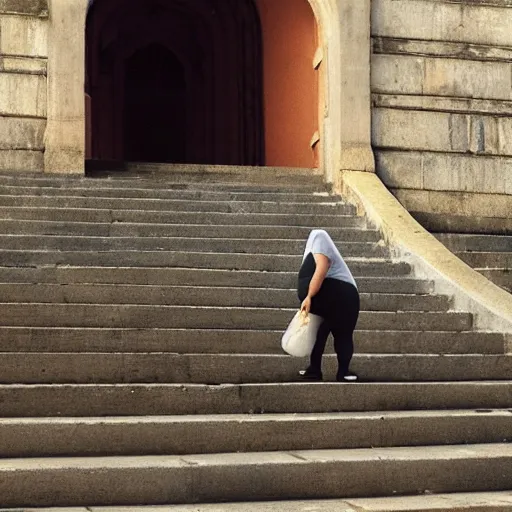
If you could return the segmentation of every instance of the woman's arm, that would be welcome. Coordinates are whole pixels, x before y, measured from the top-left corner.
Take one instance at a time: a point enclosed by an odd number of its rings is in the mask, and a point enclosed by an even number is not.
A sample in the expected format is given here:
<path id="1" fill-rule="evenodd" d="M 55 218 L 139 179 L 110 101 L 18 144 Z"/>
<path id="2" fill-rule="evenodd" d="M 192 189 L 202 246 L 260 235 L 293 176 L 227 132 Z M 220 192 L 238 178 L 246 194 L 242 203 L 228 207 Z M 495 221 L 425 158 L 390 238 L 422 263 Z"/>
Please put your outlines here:
<path id="1" fill-rule="evenodd" d="M 305 314 L 309 314 L 311 306 L 311 299 L 319 292 L 330 266 L 330 261 L 325 255 L 321 254 L 314 254 L 314 257 L 316 265 L 316 269 L 312 278 L 309 285 L 308 295 L 301 305 L 301 311 L 305 313 Z"/>

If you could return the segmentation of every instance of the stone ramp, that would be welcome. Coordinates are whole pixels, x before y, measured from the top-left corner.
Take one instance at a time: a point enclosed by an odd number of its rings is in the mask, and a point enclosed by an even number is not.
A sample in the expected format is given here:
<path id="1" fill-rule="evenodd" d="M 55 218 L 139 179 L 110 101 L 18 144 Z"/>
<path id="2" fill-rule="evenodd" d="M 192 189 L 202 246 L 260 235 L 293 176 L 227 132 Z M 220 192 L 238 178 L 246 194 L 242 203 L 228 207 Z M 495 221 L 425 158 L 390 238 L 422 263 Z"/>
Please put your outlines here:
<path id="1" fill-rule="evenodd" d="M 394 259 L 377 230 L 339 197 L 329 194 L 319 175 L 281 170 L 166 173 L 149 165 L 119 177 L 102 172 L 97 179 L 0 175 L 0 503 L 0 507 L 76 507 L 161 505 L 170 510 L 187 510 L 185 504 L 232 501 L 232 505 L 211 505 L 212 510 L 307 510 L 341 509 L 396 510 L 416 502 L 396 496 L 454 493 L 451 498 L 431 496 L 432 510 L 455 509 L 463 500 L 476 510 L 483 491 L 498 507 L 512 488 L 511 415 L 512 393 L 510 335 L 475 329 L 471 311 L 454 311 L 452 297 L 437 293 L 433 281 L 415 277 L 411 263 Z M 325 361 L 325 383 L 299 383 L 296 375 L 306 362 L 283 355 L 279 345 L 280 336 L 299 304 L 293 290 L 303 245 L 311 228 L 327 228 L 345 256 L 360 286 L 362 306 L 353 365 L 363 381 L 349 385 L 333 383 L 336 363 L 330 346 Z M 375 496 L 389 497 L 390 501 L 365 500 Z M 208 510 L 208 505 L 192 505 L 192 510 Z"/>

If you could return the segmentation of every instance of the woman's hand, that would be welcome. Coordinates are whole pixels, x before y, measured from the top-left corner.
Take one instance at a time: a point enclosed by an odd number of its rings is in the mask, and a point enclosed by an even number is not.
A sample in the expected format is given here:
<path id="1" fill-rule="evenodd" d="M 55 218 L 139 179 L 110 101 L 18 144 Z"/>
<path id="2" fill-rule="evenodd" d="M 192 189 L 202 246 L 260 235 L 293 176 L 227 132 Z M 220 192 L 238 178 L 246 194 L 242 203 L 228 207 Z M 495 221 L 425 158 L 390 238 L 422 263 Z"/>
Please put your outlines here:
<path id="1" fill-rule="evenodd" d="M 301 308 L 301 312 L 307 315 L 309 314 L 311 307 L 311 297 L 309 296 L 307 296 L 302 303 Z"/>

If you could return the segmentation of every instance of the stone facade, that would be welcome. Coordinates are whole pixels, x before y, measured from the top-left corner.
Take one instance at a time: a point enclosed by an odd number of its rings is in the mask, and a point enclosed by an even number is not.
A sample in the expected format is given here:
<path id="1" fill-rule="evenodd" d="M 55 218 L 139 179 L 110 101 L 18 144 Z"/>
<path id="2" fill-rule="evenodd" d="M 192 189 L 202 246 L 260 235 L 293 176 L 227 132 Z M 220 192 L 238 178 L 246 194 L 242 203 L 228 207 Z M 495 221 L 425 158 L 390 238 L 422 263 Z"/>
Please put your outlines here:
<path id="1" fill-rule="evenodd" d="M 321 161 L 328 180 L 333 181 L 336 170 L 375 170 L 372 148 L 379 176 L 409 211 L 429 228 L 438 231 L 512 232 L 512 221 L 508 215 L 512 208 L 512 30 L 512 1 L 505 0 L 309 0 L 318 21 L 324 67 L 320 109 L 322 144 Z M 85 111 L 83 97 L 83 34 L 88 0 L 30 0 L 0 0 L 0 170 L 14 170 L 83 173 Z"/>
<path id="2" fill-rule="evenodd" d="M 508 0 L 459 0 L 455 1 L 411 0 L 372 0 L 372 95 L 373 109 L 372 138 L 379 176 L 410 212 L 427 227 L 435 231 L 500 232 L 512 231 L 512 106 L 512 2 Z"/>
<path id="3" fill-rule="evenodd" d="M 44 135 L 46 127 L 47 107 L 47 64 L 48 48 L 47 41 L 48 13 L 46 2 L 30 0 L 0 0 L 0 170 L 14 170 L 41 171 L 43 167 Z"/>

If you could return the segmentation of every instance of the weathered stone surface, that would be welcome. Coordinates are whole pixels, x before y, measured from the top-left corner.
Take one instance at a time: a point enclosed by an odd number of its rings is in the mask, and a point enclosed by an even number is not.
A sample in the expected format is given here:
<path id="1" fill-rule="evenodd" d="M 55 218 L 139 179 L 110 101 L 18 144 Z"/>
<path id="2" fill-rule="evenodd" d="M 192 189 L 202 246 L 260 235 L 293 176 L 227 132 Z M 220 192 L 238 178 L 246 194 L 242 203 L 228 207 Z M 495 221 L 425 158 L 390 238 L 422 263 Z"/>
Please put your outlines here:
<path id="1" fill-rule="evenodd" d="M 381 151 L 377 152 L 378 162 L 378 171 L 385 184 L 392 188 L 403 188 L 461 192 L 469 192 L 493 194 L 512 194 L 512 158 L 504 157 L 470 156 L 444 153 L 415 153 L 395 151 Z"/>
<path id="2" fill-rule="evenodd" d="M 98 251 L 161 251 L 228 254 L 239 254 L 295 256 L 303 251 L 304 241 L 299 239 L 286 241 L 272 240 L 232 239 L 219 238 L 197 239 L 164 237 L 92 237 L 58 236 L 0 235 L 0 248 L 7 250 L 29 250 Z M 381 258 L 389 257 L 389 251 L 383 244 L 351 242 L 344 242 L 344 257 Z"/>
<path id="3" fill-rule="evenodd" d="M 48 0 L 0 0 L 0 13 L 16 13 L 28 15 L 45 16 L 48 14 Z"/>
<path id="4" fill-rule="evenodd" d="M 353 227 L 363 227 L 364 219 L 360 217 L 327 215 L 259 214 L 236 214 L 225 213 L 156 211 L 95 209 L 89 208 L 46 208 L 40 205 L 35 207 L 25 206 L 16 209 L 11 206 L 0 206 L 0 211 L 6 219 L 24 219 L 97 222 L 123 222 L 149 224 L 181 224 L 185 223 L 196 224 L 204 224 L 214 223 L 220 225 L 272 226 L 277 223 L 281 226 L 317 228 L 321 225 L 325 228 Z"/>
<path id="5" fill-rule="evenodd" d="M 0 189 L 0 206 L 24 206 L 64 208 L 89 208 L 139 210 L 198 213 L 202 212 L 238 214 L 242 215 L 252 213 L 266 214 L 327 215 L 349 215 L 354 213 L 354 207 L 350 205 L 343 205 L 332 202 L 327 204 L 318 202 L 314 203 L 290 204 L 241 201 L 222 201 L 168 200 L 155 201 L 138 198 L 131 198 L 87 197 L 73 196 L 72 192 L 64 190 L 50 191 L 48 195 L 41 195 L 42 190 L 38 188 L 28 189 L 26 194 L 19 194 L 24 191 L 19 188 L 10 190 L 7 186 Z M 34 121 L 34 126 L 46 126 L 45 121 Z M 17 126 L 26 121 L 22 119 L 10 122 Z M 0 117 L 0 138 L 2 135 L 2 117 Z M 205 238 L 215 238 L 215 236 L 204 234 Z M 21 132 L 20 137 L 14 140 L 24 141 Z M 244 235 L 239 238 L 248 238 Z M 270 231 L 273 226 L 269 226 Z"/>
<path id="6" fill-rule="evenodd" d="M 80 304 L 10 304 L 6 303 L 1 305 L 0 326 L 69 327 L 154 328 L 215 329 L 239 329 L 284 330 L 294 315 L 296 309 L 245 308 L 241 307 L 226 308 L 216 307 L 166 306 L 112 305 Z M 360 314 L 358 326 L 362 329 L 388 330 L 393 329 L 408 330 L 463 331 L 470 330 L 472 326 L 472 318 L 469 313 L 445 312 L 424 313 L 420 315 L 416 312 L 385 312 L 364 311 Z"/>
<path id="7" fill-rule="evenodd" d="M 215 306 L 234 307 L 238 306 L 278 308 L 297 308 L 299 304 L 295 289 L 219 287 L 198 286 L 193 288 L 181 285 L 175 286 L 93 285 L 64 285 L 25 284 L 21 283 L 5 284 L 0 283 L 0 294 L 4 302 L 32 302 L 47 303 L 51 302 L 70 303 L 172 305 Z M 361 309 L 367 311 L 447 311 L 450 305 L 448 297 L 440 295 L 422 295 L 398 294 L 394 290 L 386 294 L 361 292 Z"/>
<path id="8" fill-rule="evenodd" d="M 418 40 L 398 39 L 390 37 L 375 37 L 373 40 L 373 51 L 377 54 L 396 54 L 424 56 L 444 57 L 468 60 L 489 61 L 501 61 L 510 62 L 512 59 L 512 48 L 494 46 L 470 44 L 462 42 L 428 41 Z"/>
<path id="9" fill-rule="evenodd" d="M 464 124 L 465 118 L 458 114 L 448 114 L 407 110 L 389 109 L 373 109 L 373 124 L 372 129 L 374 146 L 384 148 L 417 149 L 415 150 L 463 151 L 469 147 L 467 128 Z"/>
<path id="10" fill-rule="evenodd" d="M 427 212 L 416 212 L 411 210 L 411 215 L 423 226 L 427 229 L 435 233 L 444 232 L 471 233 L 478 233 L 482 234 L 486 233 L 501 234 L 512 234 L 512 220 L 509 215 L 505 216 L 483 217 L 471 217 L 464 215 L 458 215 L 457 213 L 449 214 L 439 214 Z M 503 212 L 497 212 L 497 215 L 503 215 Z"/>
<path id="11" fill-rule="evenodd" d="M 46 117 L 46 77 L 36 74 L 4 73 L 0 73 L 0 100 L 0 114 L 15 116 Z"/>
<path id="12" fill-rule="evenodd" d="M 8 117 L 4 117 L 0 116 L 0 150 L 23 150 L 42 151 L 44 148 L 44 133 L 46 126 L 46 121 L 39 119 Z"/>
<path id="13" fill-rule="evenodd" d="M 0 327 L 0 347 L 2 352 L 93 353 L 120 353 L 161 352 L 214 354 L 215 353 L 250 353 L 281 354 L 282 350 L 279 342 L 282 331 L 232 330 L 134 329 L 85 328 L 81 329 Z M 473 354 L 502 354 L 508 351 L 508 342 L 512 340 L 501 333 L 466 331 L 461 332 L 433 331 L 402 331 L 390 330 L 377 333 L 367 330 L 357 330 L 355 334 L 356 353 L 382 353 Z M 328 342 L 327 353 L 333 353 L 333 346 Z"/>
<path id="14" fill-rule="evenodd" d="M 64 506 L 72 502 L 77 506 L 143 503 L 147 504 L 269 500 L 285 496 L 292 499 L 339 498 L 434 492 L 469 492 L 476 483 L 489 490 L 506 489 L 512 477 L 512 450 L 508 444 L 432 447 L 412 447 L 348 450 L 245 453 L 238 454 L 111 458 L 82 458 L 0 461 L 0 488 L 5 506 Z"/>
<path id="15" fill-rule="evenodd" d="M 507 252 L 512 252 L 512 236 L 480 235 L 468 235 L 453 233 L 441 233 L 436 234 L 436 238 L 453 251 L 484 251 Z"/>
<path id="16" fill-rule="evenodd" d="M 380 447 L 502 442 L 512 438 L 512 424 L 509 411 L 499 410 L 487 412 L 456 411 L 418 411 L 347 413 L 250 415 L 178 416 L 107 418 L 0 419 L 0 453 L 3 458 L 13 457 L 140 455 L 179 455 L 207 453 L 251 452 L 280 450 L 362 448 Z"/>
<path id="17" fill-rule="evenodd" d="M 488 194 L 482 194 L 469 192 L 398 189 L 393 189 L 393 193 L 401 203 L 405 205 L 408 210 L 418 212 L 420 211 L 434 213 L 447 214 L 456 212 L 460 215 L 466 215 L 469 217 L 494 217 L 501 214 L 502 216 L 512 211 L 512 195 L 502 194 L 493 194 L 491 198 Z"/>
<path id="18" fill-rule="evenodd" d="M 0 54 L 15 56 L 38 57 L 48 57 L 48 46 L 47 39 L 48 23 L 46 19 L 40 19 L 29 16 L 0 16 Z M 26 0 L 12 0 L 12 3 L 21 4 Z M 1 11 L 1 3 L 6 0 L 0 0 L 0 13 Z"/>
<path id="19" fill-rule="evenodd" d="M 372 31 L 373 35 L 396 37 L 407 39 L 415 39 L 466 42 L 494 45 L 512 46 L 512 33 L 510 29 L 512 22 L 512 11 L 508 2 L 504 1 L 478 2 L 482 5 L 475 5 L 474 1 L 452 2 L 435 2 L 423 0 L 378 0 L 372 2 Z"/>
<path id="20" fill-rule="evenodd" d="M 15 171 L 24 172 L 28 171 L 35 172 L 43 172 L 43 151 L 17 150 L 0 150 L 0 171 Z"/>
<path id="21" fill-rule="evenodd" d="M 285 383 L 232 385 L 140 384 L 92 385 L 0 385 L 0 417 L 60 417 L 189 415 L 194 414 L 233 414 L 347 412 L 449 409 L 509 409 L 512 395 L 512 382 L 490 382 L 374 383 L 346 384 L 334 383 Z"/>
<path id="22" fill-rule="evenodd" d="M 44 170 L 48 173 L 83 175 L 85 163 L 85 105 L 83 85 L 85 78 L 85 42 L 84 31 L 86 14 L 88 4 L 87 0 L 76 0 L 72 2 L 65 0 L 51 0 L 50 6 L 52 11 L 48 36 L 48 55 L 51 72 L 48 78 L 48 125 L 46 135 L 46 149 L 44 157 Z M 64 95 L 67 101 L 61 100 Z"/>
<path id="23" fill-rule="evenodd" d="M 372 92 L 377 93 L 404 94 L 467 97 L 471 98 L 512 100 L 512 64 L 508 63 L 470 61 L 464 60 L 421 57 L 397 55 L 372 55 Z"/>
<path id="24" fill-rule="evenodd" d="M 475 115 L 478 114 L 501 116 L 512 116 L 512 102 L 503 100 L 487 100 L 468 98 L 455 98 L 435 96 L 417 95 L 375 94 L 371 97 L 375 108 L 392 108 L 421 111 L 421 110 L 447 112 L 456 112 Z"/>
<path id="25" fill-rule="evenodd" d="M 46 59 L 4 56 L 0 56 L 0 71 L 4 71 L 12 73 L 18 73 L 37 74 L 46 75 L 47 69 L 47 61 Z"/>
<path id="26" fill-rule="evenodd" d="M 502 156 L 512 156 L 512 118 L 471 115 L 448 113 L 379 108 L 373 110 L 373 144 L 378 147 L 391 148 L 412 149 L 424 151 L 469 153 Z"/>
<path id="27" fill-rule="evenodd" d="M 80 384 L 152 383 L 211 384 L 285 383 L 297 381 L 299 372 L 304 366 L 304 360 L 283 355 L 239 354 L 179 354 L 168 353 L 76 354 L 3 353 L 0 363 L 0 383 L 5 384 Z M 507 380 L 512 370 L 512 357 L 504 355 L 454 355 L 356 354 L 351 365 L 362 381 L 377 382 L 453 382 L 460 381 Z M 325 356 L 323 368 L 325 381 L 335 381 L 337 364 L 336 356 Z M 509 436 L 512 441 L 512 421 Z"/>
<path id="28" fill-rule="evenodd" d="M 503 492 L 469 493 L 457 493 L 414 496 L 382 498 L 367 498 L 343 500 L 272 501 L 268 502 L 242 502 L 215 504 L 176 505 L 154 507 L 148 506 L 124 508 L 106 507 L 71 508 L 47 509 L 47 512 L 213 512 L 273 512 L 277 510 L 284 512 L 344 512 L 452 512 L 456 511 L 473 512 L 509 512 L 512 506 L 512 492 Z M 25 509 L 24 512 L 39 512 L 35 509 Z"/>

